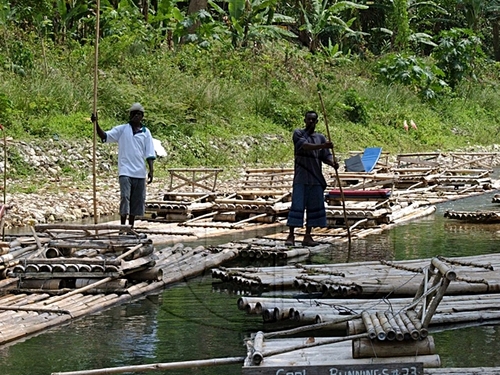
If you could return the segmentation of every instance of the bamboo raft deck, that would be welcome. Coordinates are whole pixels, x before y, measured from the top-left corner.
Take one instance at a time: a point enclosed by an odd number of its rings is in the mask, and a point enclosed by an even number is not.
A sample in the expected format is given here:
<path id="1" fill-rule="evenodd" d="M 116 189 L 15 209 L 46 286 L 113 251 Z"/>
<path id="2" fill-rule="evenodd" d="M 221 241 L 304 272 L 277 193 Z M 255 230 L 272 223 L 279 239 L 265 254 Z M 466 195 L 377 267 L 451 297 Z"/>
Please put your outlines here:
<path id="1" fill-rule="evenodd" d="M 258 293 L 275 289 L 298 289 L 305 293 L 322 297 L 399 295 L 412 296 L 418 288 L 415 276 L 420 276 L 430 260 L 385 263 L 362 264 L 293 267 L 273 268 L 283 271 L 278 277 L 264 268 L 223 269 L 220 265 L 229 260 L 237 258 L 283 260 L 324 251 L 330 243 L 347 241 L 343 214 L 339 206 L 327 204 L 329 227 L 312 234 L 319 239 L 320 245 L 313 248 L 284 246 L 284 232 L 244 241 L 239 241 L 217 246 L 189 248 L 182 243 L 230 233 L 282 229 L 290 200 L 290 170 L 248 170 L 247 184 L 233 194 L 219 194 L 214 191 L 218 171 L 211 171 L 214 184 L 202 185 L 200 177 L 184 178 L 184 182 L 192 191 L 168 191 L 162 200 L 147 202 L 158 216 L 138 221 L 133 233 L 125 235 L 119 232 L 131 230 L 126 226 L 72 227 L 81 234 L 69 233 L 58 225 L 37 226 L 31 241 L 20 245 L 16 252 L 3 250 L 0 265 L 4 277 L 0 282 L 0 327 L 0 344 L 9 342 L 88 314 L 137 299 L 173 283 L 195 276 L 208 269 L 213 269 L 213 275 L 222 271 L 218 277 L 243 289 Z M 492 187 L 486 171 L 459 172 L 448 174 L 433 168 L 432 174 L 426 172 L 410 185 L 402 184 L 406 188 L 392 190 L 391 198 L 377 201 L 349 201 L 347 206 L 348 222 L 354 239 L 388 229 L 403 222 L 431 214 L 435 209 L 432 202 L 450 200 L 482 193 Z M 485 293 L 484 299 L 500 289 L 500 279 L 496 273 L 499 260 L 482 258 L 467 264 L 454 264 L 461 269 L 459 278 L 449 286 L 448 291 L 455 299 L 464 292 L 458 290 L 467 284 L 467 293 Z M 392 173 L 375 174 L 345 175 L 343 180 L 349 185 L 358 188 L 361 184 L 375 188 L 394 186 L 401 175 Z M 318 314 L 311 308 L 296 312 L 300 322 L 327 322 L 330 318 L 324 310 Z M 497 304 L 497 300 L 485 302 L 480 317 L 490 319 L 497 312 L 489 310 L 488 303 Z M 173 246 L 153 252 L 155 245 L 168 244 Z M 265 179 L 268 189 L 254 184 Z M 433 318 L 447 315 L 438 311 Z M 396 287 L 394 282 L 407 282 Z M 437 361 L 431 354 L 430 363 Z M 194 191 L 202 186 L 206 191 Z M 303 232 L 298 230 L 296 234 L 299 238 Z M 205 169 L 193 172 L 205 173 Z M 255 181 L 250 178 L 259 175 Z"/>
<path id="2" fill-rule="evenodd" d="M 78 226 L 42 225 L 36 227 L 33 238 L 14 240 L 11 248 L 3 247 L 0 259 L 1 274 L 0 287 L 0 345 L 25 337 L 46 329 L 86 315 L 134 300 L 163 289 L 168 285 L 196 276 L 205 271 L 237 256 L 236 252 L 230 248 L 218 249 L 200 246 L 192 248 L 181 243 L 155 251 L 152 241 L 144 235 L 125 235 L 119 232 L 130 230 L 128 226 L 101 225 L 97 226 Z"/>
<path id="3" fill-rule="evenodd" d="M 298 264 L 279 267 L 243 267 L 225 268 L 221 267 L 212 269 L 212 277 L 233 285 L 233 289 L 265 291 L 281 290 L 296 291 L 307 294 L 319 295 L 324 298 L 349 297 L 367 297 L 376 298 L 388 295 L 395 297 L 407 297 L 415 294 L 419 286 L 420 278 L 430 259 L 408 261 L 380 261 L 317 265 Z M 500 292 L 500 255 L 494 254 L 456 258 L 438 258 L 453 265 L 460 276 L 447 290 L 449 295 L 470 294 L 495 293 Z"/>
<path id="4" fill-rule="evenodd" d="M 456 271 L 437 258 L 432 258 L 412 300 L 406 306 L 394 306 L 390 304 L 384 309 L 372 303 L 357 310 L 350 308 L 345 309 L 348 313 L 329 320 L 325 323 L 317 323 L 298 329 L 266 333 L 259 331 L 247 341 L 247 353 L 242 374 L 273 373 L 278 368 L 286 368 L 286 373 L 316 373 L 336 373 L 340 371 L 347 373 L 356 369 L 362 373 L 367 370 L 378 373 L 403 372 L 422 373 L 424 367 L 440 367 L 440 359 L 436 352 L 433 338 L 428 333 L 428 327 L 448 288 L 457 277 Z M 347 336 L 330 338 L 311 336 L 310 332 L 320 327 L 331 326 L 332 323 L 347 323 Z M 307 338 L 278 338 L 307 333 Z"/>
<path id="5" fill-rule="evenodd" d="M 345 199 L 349 225 L 373 227 L 382 223 L 390 223 L 394 216 L 414 211 L 425 210 L 424 205 L 430 206 L 442 202 L 480 194 L 493 189 L 498 183 L 490 177 L 493 163 L 496 153 L 418 153 L 397 155 L 395 165 L 389 165 L 388 156 L 383 164 L 371 172 L 338 172 L 338 179 L 331 169 L 324 172 L 327 182 L 327 191 L 338 189 L 337 182 L 341 182 L 345 191 L 368 192 L 379 189 L 391 189 L 390 197 L 371 200 L 365 197 L 356 199 L 349 194 Z M 212 168 L 174 168 L 169 170 L 170 182 L 167 192 L 163 193 L 163 199 L 150 200 L 146 202 L 147 208 L 144 220 L 163 223 L 176 222 L 181 226 L 196 228 L 216 228 L 237 229 L 252 223 L 268 224 L 286 220 L 290 206 L 293 178 L 293 168 L 257 168 L 245 170 L 232 192 L 218 192 L 217 177 L 223 170 Z M 330 227 L 341 227 L 344 220 L 339 198 L 326 195 L 328 223 Z"/>
<path id="6" fill-rule="evenodd" d="M 444 217 L 449 219 L 477 223 L 500 223 L 500 212 L 492 211 L 476 211 L 472 212 L 468 211 L 455 211 L 449 210 L 444 213 Z"/>

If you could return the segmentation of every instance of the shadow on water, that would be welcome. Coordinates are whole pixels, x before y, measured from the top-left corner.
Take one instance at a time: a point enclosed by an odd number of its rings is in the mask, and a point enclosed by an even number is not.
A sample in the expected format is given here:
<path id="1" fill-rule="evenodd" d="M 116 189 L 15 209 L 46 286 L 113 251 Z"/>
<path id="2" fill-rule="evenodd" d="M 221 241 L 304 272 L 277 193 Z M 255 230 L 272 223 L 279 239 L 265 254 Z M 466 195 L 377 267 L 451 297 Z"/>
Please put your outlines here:
<path id="1" fill-rule="evenodd" d="M 207 274 L 169 288 L 158 294 L 130 304 L 113 308 L 50 330 L 15 344 L 0 348 L 0 366 L 2 375 L 48 375 L 54 372 L 71 371 L 162 362 L 169 362 L 239 356 L 247 354 L 242 340 L 250 334 L 267 328 L 260 317 L 248 315 L 237 309 L 237 300 L 241 294 L 219 288 L 208 271 Z M 438 205 L 436 214 L 360 240 L 353 241 L 350 261 L 415 259 L 436 256 L 458 256 L 500 252 L 497 244 L 500 234 L 500 225 L 475 225 L 444 219 L 443 214 L 447 209 L 460 210 L 496 209 L 490 202 L 494 192 L 483 195 Z M 432 333 L 444 367 L 463 367 L 500 366 L 500 329 L 498 325 L 490 324 L 484 326 L 466 327 L 456 327 Z M 326 252 L 301 261 L 320 263 L 347 262 L 346 245 L 332 247 Z M 213 375 L 242 373 L 240 364 L 215 368 L 201 368 L 160 372 L 166 374 L 206 374 Z"/>

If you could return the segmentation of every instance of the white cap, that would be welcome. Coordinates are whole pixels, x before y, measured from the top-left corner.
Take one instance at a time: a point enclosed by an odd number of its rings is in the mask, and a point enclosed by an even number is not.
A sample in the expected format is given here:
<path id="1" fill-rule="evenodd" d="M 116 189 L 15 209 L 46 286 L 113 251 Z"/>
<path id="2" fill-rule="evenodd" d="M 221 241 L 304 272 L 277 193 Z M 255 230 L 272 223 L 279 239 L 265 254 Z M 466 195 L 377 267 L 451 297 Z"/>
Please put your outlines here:
<path id="1" fill-rule="evenodd" d="M 129 113 L 135 111 L 139 111 L 143 113 L 144 113 L 144 107 L 139 103 L 135 103 L 130 107 L 129 112 Z"/>

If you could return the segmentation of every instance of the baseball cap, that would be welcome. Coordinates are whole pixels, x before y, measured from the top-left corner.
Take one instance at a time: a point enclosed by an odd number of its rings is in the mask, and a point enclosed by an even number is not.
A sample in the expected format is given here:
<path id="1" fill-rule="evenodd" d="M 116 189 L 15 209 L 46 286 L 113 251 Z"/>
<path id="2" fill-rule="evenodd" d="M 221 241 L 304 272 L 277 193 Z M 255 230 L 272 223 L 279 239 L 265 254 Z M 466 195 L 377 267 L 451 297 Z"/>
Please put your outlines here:
<path id="1" fill-rule="evenodd" d="M 143 113 L 144 113 L 144 107 L 139 103 L 135 103 L 130 107 L 129 112 L 139 111 Z"/>

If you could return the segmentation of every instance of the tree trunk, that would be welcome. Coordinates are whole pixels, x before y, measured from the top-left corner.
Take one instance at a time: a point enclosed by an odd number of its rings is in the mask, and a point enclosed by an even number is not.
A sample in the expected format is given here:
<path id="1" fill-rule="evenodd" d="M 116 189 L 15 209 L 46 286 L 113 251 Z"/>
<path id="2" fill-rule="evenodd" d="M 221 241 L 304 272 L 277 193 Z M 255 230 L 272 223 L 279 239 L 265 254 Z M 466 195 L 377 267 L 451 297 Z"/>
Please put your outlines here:
<path id="1" fill-rule="evenodd" d="M 144 17 L 145 22 L 147 23 L 148 21 L 149 8 L 149 4 L 148 0 L 143 0 L 142 7 L 142 13 Z"/>
<path id="2" fill-rule="evenodd" d="M 188 15 L 191 15 L 203 9 L 207 9 L 208 4 L 208 0 L 190 0 L 189 6 L 188 9 Z M 191 34 L 197 33 L 196 32 L 200 24 L 197 20 L 187 31 Z"/>
<path id="3" fill-rule="evenodd" d="M 500 20 L 496 19 L 492 21 L 492 32 L 493 46 L 495 61 L 500 61 L 500 26 L 499 21 Z"/>
<path id="4" fill-rule="evenodd" d="M 310 50 L 311 48 L 311 39 L 307 31 L 305 30 L 298 30 L 298 38 L 302 45 L 307 46 Z M 302 4 L 302 8 L 306 11 L 310 8 L 310 4 L 308 0 L 298 0 L 297 5 L 297 9 L 301 9 L 299 4 Z M 299 27 L 305 24 L 305 18 L 303 12 L 300 12 L 299 21 Z"/>

